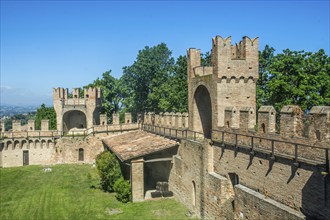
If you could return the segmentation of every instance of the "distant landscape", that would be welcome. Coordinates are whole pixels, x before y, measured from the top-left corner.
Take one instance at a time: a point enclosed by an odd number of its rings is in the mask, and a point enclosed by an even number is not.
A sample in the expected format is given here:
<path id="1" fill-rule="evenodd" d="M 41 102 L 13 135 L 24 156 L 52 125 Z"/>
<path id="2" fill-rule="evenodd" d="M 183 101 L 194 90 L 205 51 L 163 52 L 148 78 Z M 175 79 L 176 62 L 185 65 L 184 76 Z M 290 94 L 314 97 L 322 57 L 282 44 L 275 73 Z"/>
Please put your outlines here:
<path id="1" fill-rule="evenodd" d="M 36 109 L 40 106 L 34 106 L 30 105 L 24 106 L 16 106 L 4 104 L 3 103 L 0 107 L 0 117 L 3 118 L 11 117 L 15 115 L 22 114 L 34 113 L 38 110 Z"/>

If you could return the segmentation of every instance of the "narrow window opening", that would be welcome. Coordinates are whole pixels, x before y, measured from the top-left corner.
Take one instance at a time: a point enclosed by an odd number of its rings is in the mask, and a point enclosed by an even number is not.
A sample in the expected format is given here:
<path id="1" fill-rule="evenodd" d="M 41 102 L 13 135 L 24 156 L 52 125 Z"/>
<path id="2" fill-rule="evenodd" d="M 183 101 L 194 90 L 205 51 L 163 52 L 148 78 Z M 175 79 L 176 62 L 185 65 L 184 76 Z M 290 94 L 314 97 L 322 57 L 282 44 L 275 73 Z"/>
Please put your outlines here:
<path id="1" fill-rule="evenodd" d="M 262 133 L 266 133 L 266 128 L 264 123 L 262 123 L 261 127 L 262 125 Z"/>
<path id="2" fill-rule="evenodd" d="M 317 140 L 321 141 L 321 134 L 320 130 L 316 130 L 315 133 Z"/>
<path id="3" fill-rule="evenodd" d="M 192 181 L 193 188 L 192 191 L 192 203 L 195 208 L 196 205 L 196 185 L 194 181 Z"/>
<path id="4" fill-rule="evenodd" d="M 83 148 L 79 148 L 79 152 L 78 159 L 80 161 L 84 161 L 84 149 Z"/>

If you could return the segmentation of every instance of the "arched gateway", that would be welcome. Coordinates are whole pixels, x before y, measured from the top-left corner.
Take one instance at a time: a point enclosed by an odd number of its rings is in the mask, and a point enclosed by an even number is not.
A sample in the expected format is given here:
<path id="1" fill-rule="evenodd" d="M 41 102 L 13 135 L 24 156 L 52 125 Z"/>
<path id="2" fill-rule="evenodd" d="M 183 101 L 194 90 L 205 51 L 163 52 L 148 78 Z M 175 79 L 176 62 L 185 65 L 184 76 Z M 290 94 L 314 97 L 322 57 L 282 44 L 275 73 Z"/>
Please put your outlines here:
<path id="1" fill-rule="evenodd" d="M 210 94 L 205 86 L 201 85 L 196 88 L 194 95 L 193 114 L 193 130 L 196 131 L 203 132 L 205 137 L 207 138 L 211 138 L 212 122 L 212 108 Z"/>

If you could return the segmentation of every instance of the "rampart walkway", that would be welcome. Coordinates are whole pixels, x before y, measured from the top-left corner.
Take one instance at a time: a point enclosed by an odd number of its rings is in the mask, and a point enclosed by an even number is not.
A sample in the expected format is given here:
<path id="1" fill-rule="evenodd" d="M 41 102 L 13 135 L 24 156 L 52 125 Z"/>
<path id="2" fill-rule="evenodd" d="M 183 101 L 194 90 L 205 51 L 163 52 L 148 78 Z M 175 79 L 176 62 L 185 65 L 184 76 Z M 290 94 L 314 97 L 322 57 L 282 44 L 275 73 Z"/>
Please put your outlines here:
<path id="1" fill-rule="evenodd" d="M 313 165 L 321 165 L 324 169 L 324 174 L 329 174 L 329 147 L 317 146 L 307 144 L 303 142 L 293 142 L 266 137 L 248 134 L 222 130 L 212 130 L 212 134 L 211 139 L 208 139 L 214 147 L 220 147 L 223 153 L 226 148 L 234 150 L 236 152 L 248 152 L 253 157 L 258 154 L 266 154 L 270 160 L 277 161 L 277 158 L 282 158 L 291 161 L 294 166 L 299 167 L 301 162 Z M 169 127 L 165 127 L 142 124 L 142 130 L 163 136 L 167 138 L 180 140 L 180 139 L 193 141 L 202 143 L 205 139 L 203 133 L 189 130 L 187 129 L 178 129 Z"/>

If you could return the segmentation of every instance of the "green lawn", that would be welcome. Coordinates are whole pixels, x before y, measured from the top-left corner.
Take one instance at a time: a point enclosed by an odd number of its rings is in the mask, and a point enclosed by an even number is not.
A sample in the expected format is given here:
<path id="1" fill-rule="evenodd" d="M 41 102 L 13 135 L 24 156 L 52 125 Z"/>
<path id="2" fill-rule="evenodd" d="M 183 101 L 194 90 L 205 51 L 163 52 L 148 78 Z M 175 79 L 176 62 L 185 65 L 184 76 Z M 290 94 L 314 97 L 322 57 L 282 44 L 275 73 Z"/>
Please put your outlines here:
<path id="1" fill-rule="evenodd" d="M 115 199 L 114 194 L 105 193 L 98 188 L 98 176 L 96 170 L 89 165 L 57 165 L 52 167 L 52 172 L 44 172 L 42 166 L 30 166 L 15 168 L 0 168 L 0 220 L 33 219 L 33 220 L 40 219 L 58 220 L 68 219 L 72 220 L 77 219 L 86 219 L 90 220 L 97 219 L 186 219 L 187 209 L 172 199 L 165 199 L 154 201 L 149 201 L 138 203 L 132 203 L 122 204 Z"/>

